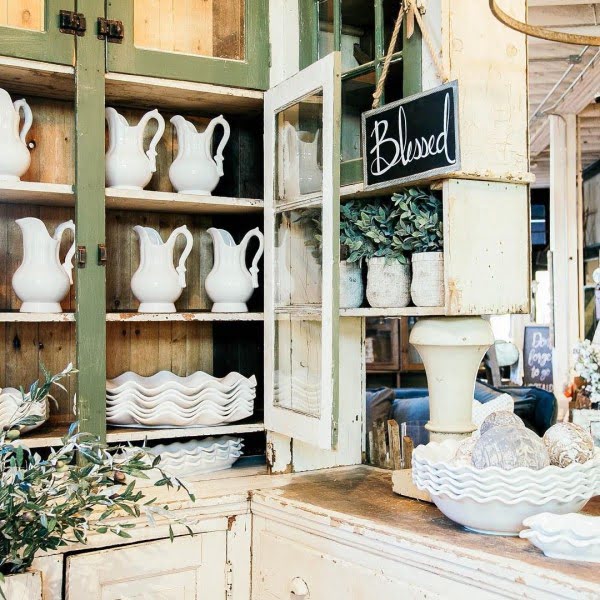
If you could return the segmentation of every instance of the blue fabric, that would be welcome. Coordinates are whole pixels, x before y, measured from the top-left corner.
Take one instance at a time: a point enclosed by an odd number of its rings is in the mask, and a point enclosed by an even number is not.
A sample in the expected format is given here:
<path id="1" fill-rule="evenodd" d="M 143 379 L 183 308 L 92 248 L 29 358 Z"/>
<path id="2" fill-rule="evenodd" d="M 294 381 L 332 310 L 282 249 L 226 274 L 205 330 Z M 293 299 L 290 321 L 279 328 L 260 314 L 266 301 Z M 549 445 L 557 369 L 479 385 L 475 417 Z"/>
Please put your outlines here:
<path id="1" fill-rule="evenodd" d="M 515 413 L 522 418 L 526 425 L 539 435 L 543 435 L 547 429 L 556 422 L 557 410 L 557 402 L 553 394 L 537 388 L 519 387 L 496 388 L 477 381 L 475 388 L 475 399 L 482 403 L 486 403 L 504 393 L 510 393 L 515 402 Z M 429 420 L 429 400 L 427 388 L 395 388 L 394 393 L 394 398 L 389 407 L 389 417 L 399 422 Z M 369 411 L 369 392 L 374 391 L 370 389 L 367 393 L 367 414 Z M 382 391 L 386 388 L 378 388 L 379 399 L 383 397 Z M 379 402 L 379 413 L 383 408 Z"/>

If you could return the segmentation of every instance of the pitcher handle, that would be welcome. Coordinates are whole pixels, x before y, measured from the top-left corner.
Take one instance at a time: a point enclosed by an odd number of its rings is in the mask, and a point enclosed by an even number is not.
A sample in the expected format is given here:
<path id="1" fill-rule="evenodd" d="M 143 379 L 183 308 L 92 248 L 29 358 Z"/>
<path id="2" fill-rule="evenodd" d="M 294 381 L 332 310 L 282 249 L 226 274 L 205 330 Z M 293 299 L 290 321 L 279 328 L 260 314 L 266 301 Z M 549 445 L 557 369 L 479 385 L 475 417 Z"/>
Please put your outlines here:
<path id="1" fill-rule="evenodd" d="M 217 166 L 217 172 L 220 177 L 224 176 L 223 163 L 224 160 L 223 155 L 223 151 L 230 137 L 230 128 L 229 124 L 222 115 L 220 115 L 214 119 L 214 125 L 220 124 L 223 128 L 224 132 L 223 136 L 218 146 L 216 154 L 213 158 Z M 211 149 L 212 137 L 207 137 L 207 154 L 210 155 Z"/>
<path id="2" fill-rule="evenodd" d="M 75 236 L 76 232 L 75 225 L 72 220 L 70 220 L 57 226 L 54 235 L 54 239 L 60 242 L 63 234 L 65 230 L 72 230 L 74 238 L 73 243 L 66 254 L 65 259 L 62 265 L 69 278 L 70 283 L 73 284 L 72 272 L 74 267 L 73 260 L 76 249 L 76 243 Z M 59 250 L 57 247 L 57 254 Z"/>
<path id="3" fill-rule="evenodd" d="M 156 155 L 157 157 L 156 147 L 163 135 L 165 130 L 165 123 L 164 119 L 157 109 L 155 109 L 145 114 L 142 120 L 144 129 L 148 122 L 153 119 L 157 122 L 158 126 L 157 130 L 150 143 L 146 154 L 150 162 L 151 170 L 154 174 L 156 170 Z"/>
<path id="4" fill-rule="evenodd" d="M 18 114 L 21 109 L 23 112 L 24 122 L 19 135 L 20 138 L 23 143 L 26 143 L 26 136 L 32 126 L 33 118 L 31 109 L 25 99 L 21 99 L 13 102 L 14 109 Z"/>
<path id="5" fill-rule="evenodd" d="M 259 288 L 258 276 L 259 270 L 257 265 L 263 253 L 264 247 L 264 236 L 258 227 L 249 231 L 245 236 L 241 243 L 244 249 L 244 254 L 242 254 L 242 258 L 245 267 L 245 249 L 251 237 L 256 237 L 259 241 L 259 247 L 253 259 L 249 270 L 251 275 L 253 288 Z"/>
<path id="6" fill-rule="evenodd" d="M 185 263 L 192 249 L 193 243 L 193 237 L 186 225 L 183 225 L 173 231 L 170 236 L 168 242 L 173 244 L 179 235 L 183 235 L 186 239 L 186 245 L 182 253 L 176 270 L 179 276 L 179 283 L 180 287 L 185 288 L 186 286 L 186 278 L 185 274 L 186 272 Z"/>

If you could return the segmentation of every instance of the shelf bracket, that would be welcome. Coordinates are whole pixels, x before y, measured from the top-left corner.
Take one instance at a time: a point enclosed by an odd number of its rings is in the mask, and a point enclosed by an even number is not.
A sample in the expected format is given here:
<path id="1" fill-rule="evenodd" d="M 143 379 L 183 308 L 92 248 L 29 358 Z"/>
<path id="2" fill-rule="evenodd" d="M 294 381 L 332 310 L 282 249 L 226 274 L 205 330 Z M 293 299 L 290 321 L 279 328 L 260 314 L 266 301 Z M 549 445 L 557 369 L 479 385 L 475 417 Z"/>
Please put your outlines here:
<path id="1" fill-rule="evenodd" d="M 117 20 L 110 20 L 102 17 L 98 17 L 97 22 L 97 35 L 98 39 L 105 40 L 112 43 L 121 43 L 124 38 L 124 26 L 122 22 Z"/>
<path id="2" fill-rule="evenodd" d="M 72 35 L 83 36 L 86 31 L 86 19 L 84 14 L 66 10 L 60 10 L 59 15 L 59 30 L 63 33 Z"/>

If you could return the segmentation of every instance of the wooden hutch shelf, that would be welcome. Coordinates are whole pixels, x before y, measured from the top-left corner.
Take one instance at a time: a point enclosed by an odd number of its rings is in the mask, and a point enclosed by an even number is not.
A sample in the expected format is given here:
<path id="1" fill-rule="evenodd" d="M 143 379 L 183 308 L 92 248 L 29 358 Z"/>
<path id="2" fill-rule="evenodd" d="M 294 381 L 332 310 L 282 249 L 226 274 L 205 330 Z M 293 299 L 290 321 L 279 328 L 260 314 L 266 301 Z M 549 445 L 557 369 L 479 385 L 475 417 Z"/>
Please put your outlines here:
<path id="1" fill-rule="evenodd" d="M 209 427 L 173 428 L 150 429 L 109 427 L 107 437 L 107 443 L 121 443 L 134 441 L 155 440 L 221 435 L 235 435 L 265 431 L 264 423 L 246 423 Z M 60 445 L 63 437 L 68 433 L 69 424 L 45 424 L 35 431 L 20 438 L 20 442 L 28 448 L 40 448 L 56 446 Z"/>
<path id="2" fill-rule="evenodd" d="M 373 308 L 369 307 L 364 308 L 340 309 L 340 316 L 344 317 L 387 317 L 389 318 L 400 317 L 442 316 L 446 314 L 446 307 L 416 307 L 394 308 Z"/>
<path id="3" fill-rule="evenodd" d="M 0 202 L 4 202 L 37 205 L 56 206 L 74 206 L 75 202 L 75 197 L 72 186 L 67 184 L 45 183 L 23 181 L 17 182 L 10 182 L 2 181 L 0 184 Z"/>
<path id="4" fill-rule="evenodd" d="M 0 56 L 0 87 L 17 91 L 21 94 L 57 98 L 62 100 L 73 97 L 75 85 L 74 67 L 9 57 Z"/>
<path id="5" fill-rule="evenodd" d="M 204 196 L 143 190 L 126 190 L 106 188 L 106 209 L 132 210 L 137 211 L 148 210 L 175 213 L 226 214 L 237 213 L 260 212 L 263 208 L 263 201 L 259 199 L 222 197 L 214 196 Z"/>
<path id="6" fill-rule="evenodd" d="M 116 313 L 107 313 L 106 318 L 106 322 L 162 322 L 181 321 L 185 322 L 200 321 L 208 322 L 217 321 L 261 321 L 265 318 L 263 313 L 214 313 L 206 311 L 206 312 L 154 313 L 140 313 L 136 312 Z"/>
<path id="7" fill-rule="evenodd" d="M 11 312 L 0 312 L 0 323 L 43 323 L 52 322 L 56 323 L 65 322 L 75 322 L 75 313 L 70 312 L 56 313 L 33 313 Z"/>
<path id="8" fill-rule="evenodd" d="M 263 105 L 263 92 L 254 90 L 191 82 L 117 73 L 107 73 L 105 77 L 106 103 L 139 108 L 154 107 L 159 106 L 163 111 L 184 109 L 189 112 L 193 111 L 247 115 L 261 113 Z"/>

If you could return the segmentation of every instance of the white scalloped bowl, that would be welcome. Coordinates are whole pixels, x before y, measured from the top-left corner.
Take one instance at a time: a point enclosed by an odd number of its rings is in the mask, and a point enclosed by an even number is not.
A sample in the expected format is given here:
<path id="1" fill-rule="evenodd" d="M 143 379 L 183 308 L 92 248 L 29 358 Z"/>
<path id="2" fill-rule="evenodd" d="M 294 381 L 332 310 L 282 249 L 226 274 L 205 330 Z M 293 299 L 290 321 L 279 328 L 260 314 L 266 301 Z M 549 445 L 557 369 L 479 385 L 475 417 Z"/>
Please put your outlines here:
<path id="1" fill-rule="evenodd" d="M 551 536 L 532 529 L 520 531 L 519 536 L 530 541 L 535 546 L 541 550 L 548 557 L 557 559 L 595 563 L 600 563 L 600 537 L 592 538 L 588 540 L 581 540 L 568 535 L 560 534 Z"/>
<path id="2" fill-rule="evenodd" d="M 591 496 L 569 500 L 555 499 L 539 504 L 524 500 L 511 504 L 498 500 L 479 501 L 465 496 L 456 498 L 444 493 L 431 495 L 432 500 L 442 513 L 455 522 L 472 531 L 494 535 L 517 536 L 523 528 L 523 521 L 528 518 L 541 512 L 552 512 L 560 514 L 580 511 L 587 503 Z"/>
<path id="3" fill-rule="evenodd" d="M 32 416 L 38 417 L 41 419 L 37 424 L 20 427 L 20 431 L 24 433 L 35 429 L 42 425 L 49 417 L 49 405 L 47 397 L 43 402 L 28 403 L 22 405 L 22 396 L 19 389 L 8 387 L 0 389 L 0 428 L 13 423 L 18 420 Z"/>
<path id="4" fill-rule="evenodd" d="M 256 396 L 255 390 L 245 389 L 239 389 L 229 395 L 225 395 L 211 390 L 206 390 L 195 396 L 185 396 L 173 391 L 165 392 L 153 397 L 147 397 L 142 395 L 137 392 L 124 392 L 116 396 L 112 397 L 107 396 L 107 406 L 117 406 L 124 403 L 134 402 L 139 405 L 148 408 L 154 408 L 165 402 L 171 402 L 176 404 L 182 408 L 189 408 L 203 402 L 210 402 L 220 406 L 225 406 L 230 403 L 239 399 L 248 400 L 253 400 Z"/>
<path id="5" fill-rule="evenodd" d="M 600 516 L 596 516 L 573 513 L 560 515 L 549 512 L 544 512 L 527 519 L 523 524 L 525 526 L 548 536 L 561 535 L 568 535 L 569 537 L 583 541 L 596 540 L 600 541 Z"/>

